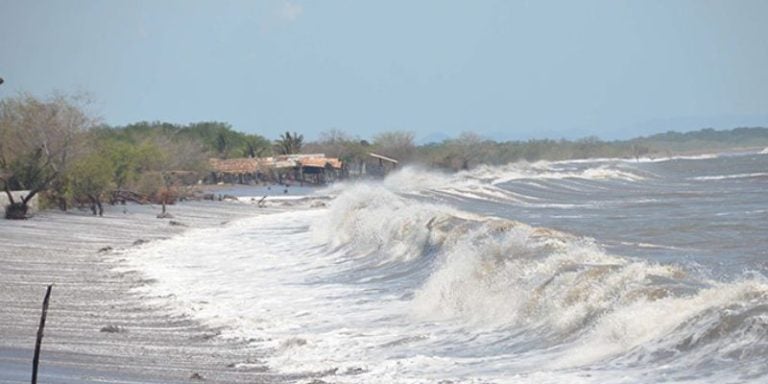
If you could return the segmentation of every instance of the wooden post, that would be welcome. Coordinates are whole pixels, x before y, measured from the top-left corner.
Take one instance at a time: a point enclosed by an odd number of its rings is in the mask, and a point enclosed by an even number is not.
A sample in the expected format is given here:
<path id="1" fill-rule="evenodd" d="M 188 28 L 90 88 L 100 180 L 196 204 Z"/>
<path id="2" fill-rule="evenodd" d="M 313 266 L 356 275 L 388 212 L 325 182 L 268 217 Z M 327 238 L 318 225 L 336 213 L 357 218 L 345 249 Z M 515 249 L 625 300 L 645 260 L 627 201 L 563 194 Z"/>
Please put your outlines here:
<path id="1" fill-rule="evenodd" d="M 52 285 L 48 285 L 46 294 L 43 303 L 42 313 L 38 330 L 33 361 L 33 366 L 31 384 L 37 384 L 37 376 L 39 361 L 40 351 L 43 334 L 48 308 Z"/>

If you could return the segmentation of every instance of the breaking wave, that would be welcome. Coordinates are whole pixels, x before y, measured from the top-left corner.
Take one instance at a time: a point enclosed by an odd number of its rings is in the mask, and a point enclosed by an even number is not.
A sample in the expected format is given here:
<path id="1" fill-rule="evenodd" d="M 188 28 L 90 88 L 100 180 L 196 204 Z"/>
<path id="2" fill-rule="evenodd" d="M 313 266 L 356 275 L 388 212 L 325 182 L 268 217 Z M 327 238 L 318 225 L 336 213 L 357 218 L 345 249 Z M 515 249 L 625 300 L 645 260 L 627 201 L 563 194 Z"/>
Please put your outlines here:
<path id="1" fill-rule="evenodd" d="M 569 180 L 639 182 L 653 176 L 652 174 L 618 164 L 602 164 L 592 167 L 576 167 L 547 162 L 527 163 L 521 162 L 500 166 L 481 165 L 474 169 L 451 174 L 428 171 L 418 167 L 407 167 L 392 174 L 383 181 L 383 185 L 386 189 L 395 193 L 418 196 L 433 197 L 452 197 L 508 203 L 531 204 L 538 204 L 540 197 L 515 192 L 500 185 L 512 181 L 520 181 L 533 183 L 565 181 Z"/>
<path id="2" fill-rule="evenodd" d="M 638 181 L 646 179 L 644 175 L 625 169 L 621 169 L 613 164 L 604 164 L 583 169 L 560 168 L 553 166 L 558 163 L 542 162 L 532 163 L 515 163 L 504 166 L 492 166 L 482 165 L 472 170 L 459 173 L 456 177 L 464 177 L 486 181 L 492 184 L 499 184 L 514 180 L 527 179 L 573 179 L 596 180 L 611 180 Z M 563 162 L 558 164 L 567 164 Z"/>
<path id="3" fill-rule="evenodd" d="M 733 174 L 727 175 L 705 176 L 694 177 L 690 179 L 693 179 L 691 180 L 708 181 L 721 180 L 738 179 L 761 178 L 768 177 L 768 173 L 764 172 L 758 172 L 754 173 Z"/>
<path id="4" fill-rule="evenodd" d="M 674 253 L 676 263 L 629 257 L 610 251 L 595 239 L 480 213 L 476 199 L 502 201 L 504 205 L 484 203 L 500 214 L 511 207 L 553 203 L 546 193 L 564 195 L 563 203 L 578 203 L 573 188 L 600 187 L 608 193 L 640 190 L 650 203 L 640 205 L 637 212 L 656 209 L 653 219 L 664 216 L 670 204 L 654 208 L 655 201 L 669 202 L 666 191 L 679 192 L 678 176 L 673 186 L 649 197 L 644 192 L 665 184 L 665 170 L 650 166 L 660 177 L 626 164 L 538 163 L 479 168 L 451 175 L 406 168 L 380 182 L 339 185 L 330 192 L 335 196 L 325 204 L 240 220 L 215 229 L 192 230 L 172 239 L 150 243 L 121 256 L 155 282 L 142 290 L 164 298 L 172 295 L 184 312 L 222 329 L 222 335 L 248 340 L 268 350 L 264 360 L 273 369 L 303 379 L 319 377 L 335 383 L 410 383 L 469 382 L 473 383 L 610 382 L 655 383 L 660 381 L 731 382 L 759 382 L 768 375 L 768 279 L 753 271 L 714 279 L 689 248 L 676 248 L 663 237 L 608 237 L 606 243 L 630 241 L 645 252 Z M 549 187 L 537 197 L 524 194 L 538 189 L 533 184 Z M 636 194 L 627 194 L 626 199 L 637 205 Z M 576 217 L 585 211 L 579 206 L 572 209 Z M 472 200 L 442 199 L 449 196 Z"/>
<path id="5" fill-rule="evenodd" d="M 409 304 L 413 318 L 422 321 L 457 323 L 464 329 L 493 333 L 496 339 L 492 345 L 476 346 L 485 353 L 495 348 L 500 355 L 537 349 L 551 358 L 546 364 L 554 369 L 581 367 L 608 362 L 619 367 L 646 367 L 650 364 L 663 364 L 674 374 L 683 374 L 690 364 L 699 366 L 698 374 L 711 374 L 729 364 L 738 364 L 753 373 L 766 373 L 760 358 L 768 349 L 768 284 L 759 276 L 732 282 L 718 282 L 687 270 L 683 266 L 656 264 L 606 253 L 594 240 L 508 220 L 475 216 L 437 205 L 414 202 L 383 188 L 362 186 L 341 195 L 333 203 L 326 217 L 313 226 L 317 238 L 333 247 L 346 247 L 350 256 L 371 258 L 376 261 L 367 265 L 374 268 L 421 259 L 430 259 L 430 273 L 416 287 Z M 472 346 L 467 345 L 465 353 L 471 354 Z"/>

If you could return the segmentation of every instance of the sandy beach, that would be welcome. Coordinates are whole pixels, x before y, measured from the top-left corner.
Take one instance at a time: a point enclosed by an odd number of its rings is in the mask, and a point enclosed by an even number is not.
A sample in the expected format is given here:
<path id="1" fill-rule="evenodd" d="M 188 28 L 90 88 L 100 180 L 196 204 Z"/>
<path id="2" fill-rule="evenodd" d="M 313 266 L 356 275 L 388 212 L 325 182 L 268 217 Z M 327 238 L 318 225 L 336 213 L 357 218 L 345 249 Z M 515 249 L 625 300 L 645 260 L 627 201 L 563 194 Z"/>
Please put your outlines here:
<path id="1" fill-rule="evenodd" d="M 54 284 L 42 348 L 39 381 L 46 383 L 152 383 L 187 382 L 258 383 L 283 381 L 259 361 L 265 353 L 243 341 L 223 340 L 216 329 L 210 329 L 184 316 L 174 314 L 168 303 L 147 300 L 131 289 L 153 283 L 135 271 L 115 271 L 120 265 L 119 251 L 147 241 L 156 241 L 174 236 L 190 228 L 218 226 L 234 219 L 266 213 L 271 210 L 248 204 L 224 202 L 189 202 L 168 207 L 173 219 L 156 219 L 161 207 L 132 205 L 107 207 L 104 217 L 94 217 L 83 211 L 43 211 L 26 221 L 0 221 L 0 355 L 0 383 L 29 383 L 34 344 L 46 284 Z"/>

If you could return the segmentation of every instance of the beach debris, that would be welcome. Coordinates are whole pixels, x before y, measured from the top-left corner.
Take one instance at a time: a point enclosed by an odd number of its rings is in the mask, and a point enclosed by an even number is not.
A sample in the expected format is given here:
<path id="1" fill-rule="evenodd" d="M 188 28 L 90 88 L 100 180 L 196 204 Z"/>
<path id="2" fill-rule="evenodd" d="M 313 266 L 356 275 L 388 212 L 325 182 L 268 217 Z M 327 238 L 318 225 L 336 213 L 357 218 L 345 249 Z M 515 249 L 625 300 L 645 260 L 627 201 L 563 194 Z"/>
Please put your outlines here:
<path id="1" fill-rule="evenodd" d="M 149 240 L 141 239 L 137 239 L 131 244 L 134 246 L 136 246 L 144 244 L 149 242 Z"/>
<path id="2" fill-rule="evenodd" d="M 320 208 L 325 207 L 327 206 L 325 202 L 321 201 L 314 201 L 311 205 L 310 207 L 313 208 Z"/>
<path id="3" fill-rule="evenodd" d="M 200 374 L 196 372 L 194 372 L 190 377 L 190 379 L 196 380 L 200 380 L 202 381 L 206 379 Z"/>
<path id="4" fill-rule="evenodd" d="M 113 250 L 114 249 L 110 246 L 106 246 L 106 247 L 101 248 L 96 252 L 99 253 L 105 253 Z"/>
<path id="5" fill-rule="evenodd" d="M 338 367 L 335 367 L 321 372 L 320 375 L 321 376 L 337 375 L 339 369 Z"/>
<path id="6" fill-rule="evenodd" d="M 138 283 L 142 285 L 148 285 L 157 283 L 158 281 L 157 279 L 149 278 L 147 279 L 142 279 L 138 280 Z"/>
<path id="7" fill-rule="evenodd" d="M 125 328 L 110 324 L 100 329 L 100 332 L 109 333 L 124 333 L 128 331 Z"/>
<path id="8" fill-rule="evenodd" d="M 212 330 L 214 331 L 204 333 L 201 335 L 192 337 L 192 339 L 203 340 L 210 340 L 221 335 L 221 331 L 219 330 Z"/>
<path id="9" fill-rule="evenodd" d="M 364 369 L 360 367 L 349 367 L 345 372 L 346 375 L 355 375 L 360 374 L 365 372 L 365 369 Z"/>
<path id="10" fill-rule="evenodd" d="M 315 379 L 311 381 L 306 384 L 331 384 L 323 380 L 319 379 Z"/>
<path id="11" fill-rule="evenodd" d="M 44 334 L 44 330 L 52 287 L 52 284 L 47 286 L 47 290 L 44 299 L 42 309 L 41 317 L 38 330 L 35 347 L 33 361 L 32 377 L 31 382 L 33 384 L 37 384 L 37 378 L 41 345 Z"/>
<path id="12" fill-rule="evenodd" d="M 159 214 L 158 213 L 157 218 L 162 219 L 171 218 L 175 217 L 173 215 L 167 212 L 163 212 Z"/>
<path id="13" fill-rule="evenodd" d="M 303 346 L 307 344 L 307 340 L 302 338 L 294 337 L 293 337 L 284 341 L 281 345 L 281 349 L 286 349 L 294 347 Z"/>
<path id="14" fill-rule="evenodd" d="M 226 365 L 227 368 L 232 368 L 252 372 L 268 372 L 269 368 L 264 362 L 257 359 L 248 359 L 244 362 L 234 362 Z"/>
<path id="15" fill-rule="evenodd" d="M 178 226 L 187 227 L 187 225 L 181 222 L 176 221 L 172 220 L 168 223 L 172 226 Z"/>

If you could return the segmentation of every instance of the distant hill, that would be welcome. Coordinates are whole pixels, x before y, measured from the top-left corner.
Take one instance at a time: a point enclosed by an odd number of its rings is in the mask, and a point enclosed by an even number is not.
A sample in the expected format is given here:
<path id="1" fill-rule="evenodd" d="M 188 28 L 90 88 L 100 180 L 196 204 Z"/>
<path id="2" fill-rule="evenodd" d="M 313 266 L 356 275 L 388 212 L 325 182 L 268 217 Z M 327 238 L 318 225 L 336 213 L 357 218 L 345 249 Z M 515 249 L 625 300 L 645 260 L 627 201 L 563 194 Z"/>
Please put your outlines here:
<path id="1" fill-rule="evenodd" d="M 557 139 L 538 139 L 505 141 L 456 139 L 447 140 L 437 144 L 423 145 L 418 148 L 418 160 L 423 163 L 442 168 L 455 170 L 466 169 L 481 164 L 504 164 L 520 161 L 559 160 L 598 158 L 637 158 L 706 153 L 748 149 L 760 151 L 768 146 L 768 128 L 754 127 L 726 130 L 703 129 L 689 132 L 668 132 L 625 140 L 606 141 L 593 136 L 575 140 Z"/>
<path id="2" fill-rule="evenodd" d="M 445 133 L 441 132 L 433 132 L 415 141 L 417 145 L 424 145 L 440 143 L 446 140 L 451 139 L 451 136 Z"/>
<path id="3" fill-rule="evenodd" d="M 669 151 L 670 152 L 711 151 L 744 148 L 763 148 L 768 146 L 768 128 L 760 127 L 743 127 L 729 130 L 715 130 L 710 128 L 682 133 L 671 131 L 628 140 L 631 144 L 643 145 L 657 152 Z"/>

